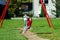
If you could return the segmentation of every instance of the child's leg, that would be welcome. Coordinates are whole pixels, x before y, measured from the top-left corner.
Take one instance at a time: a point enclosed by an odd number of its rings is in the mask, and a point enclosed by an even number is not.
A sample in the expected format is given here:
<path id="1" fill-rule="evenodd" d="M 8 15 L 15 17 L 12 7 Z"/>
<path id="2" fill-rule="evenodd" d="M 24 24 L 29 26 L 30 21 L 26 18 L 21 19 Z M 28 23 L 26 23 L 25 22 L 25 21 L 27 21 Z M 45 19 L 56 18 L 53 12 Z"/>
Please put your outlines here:
<path id="1" fill-rule="evenodd" d="M 30 26 L 28 26 L 28 29 L 30 29 Z"/>
<path id="2" fill-rule="evenodd" d="M 27 22 L 28 21 L 24 20 L 24 26 L 27 26 Z"/>
<path id="3" fill-rule="evenodd" d="M 26 21 L 24 19 L 24 26 L 26 26 Z"/>
<path id="4" fill-rule="evenodd" d="M 26 28 L 25 26 L 22 33 L 26 33 L 26 32 L 28 29 L 27 25 Z"/>

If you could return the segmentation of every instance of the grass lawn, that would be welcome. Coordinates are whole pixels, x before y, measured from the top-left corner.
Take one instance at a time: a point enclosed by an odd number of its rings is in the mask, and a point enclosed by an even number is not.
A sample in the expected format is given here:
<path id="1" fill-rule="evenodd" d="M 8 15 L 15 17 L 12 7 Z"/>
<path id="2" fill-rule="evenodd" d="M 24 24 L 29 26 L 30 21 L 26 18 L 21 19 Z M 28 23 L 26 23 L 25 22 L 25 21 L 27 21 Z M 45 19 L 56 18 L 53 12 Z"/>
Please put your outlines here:
<path id="1" fill-rule="evenodd" d="M 52 24 L 53 22 L 54 26 L 55 29 L 53 31 L 52 27 L 49 27 L 47 22 L 46 19 L 39 19 L 41 20 L 35 19 L 37 20 L 33 20 L 32 29 L 31 31 L 38 35 L 38 36 L 43 38 L 47 38 L 51 40 L 60 40 L 60 22 L 59 24 L 60 20 L 60 19 L 52 19 Z"/>
<path id="2" fill-rule="evenodd" d="M 60 25 L 59 27 L 60 23 L 59 24 L 60 20 L 60 19 L 52 19 L 52 21 L 54 25 L 55 29 L 53 31 L 51 27 L 49 27 L 47 22 L 46 19 L 35 19 L 37 20 L 33 20 L 32 26 L 32 30 L 30 30 L 39 36 L 39 37 L 46 38 L 53 40 L 60 40 Z M 21 30 L 20 30 L 17 28 L 23 27 L 23 20 L 4 20 L 4 22 L 2 28 L 0 28 L 0 40 L 29 40 L 21 34 Z"/>
<path id="3" fill-rule="evenodd" d="M 3 25 L 1 29 L 0 27 L 0 40 L 26 40 L 28 39 L 21 34 L 21 30 L 17 29 L 21 27 L 22 27 L 23 23 L 22 25 L 23 21 L 21 20 L 4 20 L 4 24 Z"/>

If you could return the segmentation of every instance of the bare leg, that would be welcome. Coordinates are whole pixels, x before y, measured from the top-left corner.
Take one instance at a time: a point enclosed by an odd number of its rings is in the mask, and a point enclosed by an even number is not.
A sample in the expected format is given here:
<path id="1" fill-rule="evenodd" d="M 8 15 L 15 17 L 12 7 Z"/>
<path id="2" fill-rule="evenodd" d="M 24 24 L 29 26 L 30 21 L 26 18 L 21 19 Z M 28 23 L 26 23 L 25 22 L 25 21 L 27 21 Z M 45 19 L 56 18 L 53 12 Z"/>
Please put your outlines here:
<path id="1" fill-rule="evenodd" d="M 26 28 L 25 26 L 22 33 L 24 33 L 22 34 L 26 33 L 26 32 L 28 29 L 27 25 Z"/>

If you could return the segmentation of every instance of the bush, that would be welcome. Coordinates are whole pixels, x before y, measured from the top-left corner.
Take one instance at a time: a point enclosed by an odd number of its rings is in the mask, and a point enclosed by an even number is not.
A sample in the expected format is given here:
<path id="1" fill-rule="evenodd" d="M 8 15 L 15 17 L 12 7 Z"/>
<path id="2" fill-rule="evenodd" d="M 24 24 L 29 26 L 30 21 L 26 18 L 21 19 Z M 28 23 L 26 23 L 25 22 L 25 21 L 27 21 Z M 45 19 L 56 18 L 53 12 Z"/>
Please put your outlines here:
<path id="1" fill-rule="evenodd" d="M 11 19 L 12 15 L 9 11 L 7 11 L 5 17 L 5 19 Z"/>
<path id="2" fill-rule="evenodd" d="M 31 13 L 28 14 L 30 15 L 28 16 L 33 17 L 33 14 Z"/>

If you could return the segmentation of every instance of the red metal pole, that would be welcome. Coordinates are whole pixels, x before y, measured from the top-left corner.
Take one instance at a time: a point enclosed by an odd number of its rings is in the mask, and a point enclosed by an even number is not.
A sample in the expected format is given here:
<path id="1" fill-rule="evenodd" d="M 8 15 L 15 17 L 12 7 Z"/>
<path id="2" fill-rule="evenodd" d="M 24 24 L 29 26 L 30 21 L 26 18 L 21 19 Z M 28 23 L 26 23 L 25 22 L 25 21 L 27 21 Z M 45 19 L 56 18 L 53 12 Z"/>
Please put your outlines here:
<path id="1" fill-rule="evenodd" d="M 7 11 L 10 0 L 7 0 L 6 4 L 1 17 L 0 20 L 0 26 L 1 28 L 5 17 L 6 11 Z"/>
<path id="2" fill-rule="evenodd" d="M 54 25 L 53 25 L 51 20 L 47 12 L 43 2 L 41 1 L 43 0 L 40 0 L 42 7 L 42 8 L 44 11 L 44 13 L 48 22 L 49 26 L 52 26 L 52 29 L 54 29 Z"/>

